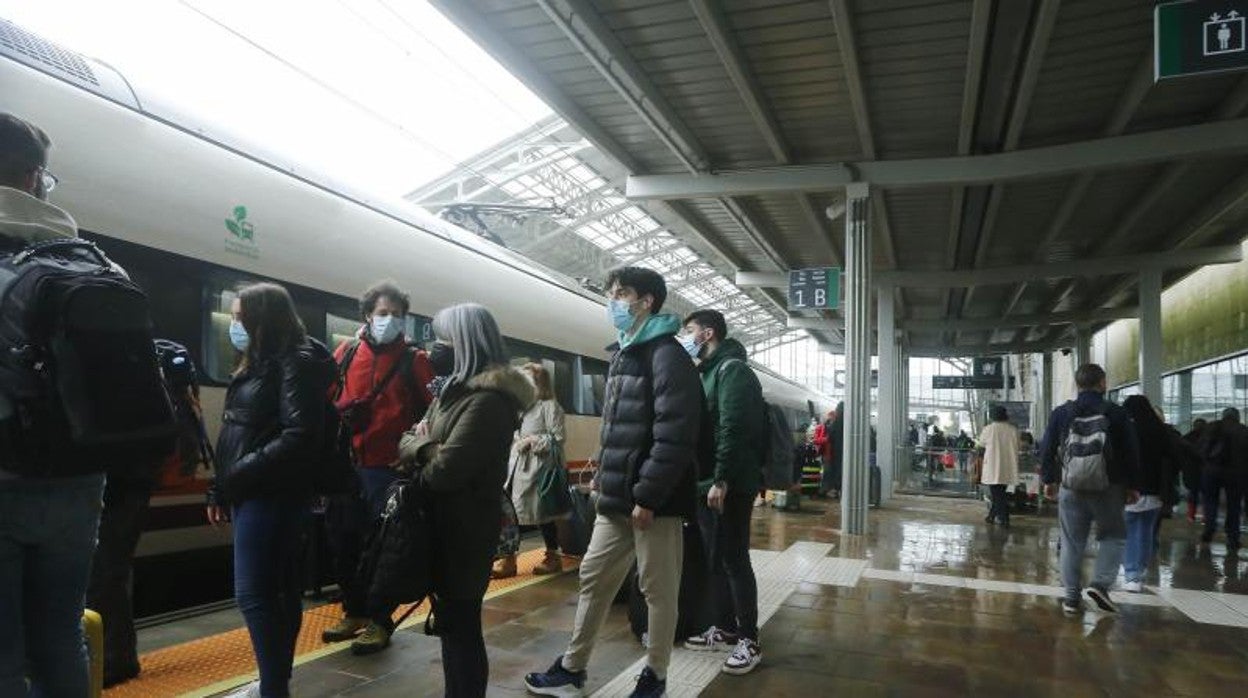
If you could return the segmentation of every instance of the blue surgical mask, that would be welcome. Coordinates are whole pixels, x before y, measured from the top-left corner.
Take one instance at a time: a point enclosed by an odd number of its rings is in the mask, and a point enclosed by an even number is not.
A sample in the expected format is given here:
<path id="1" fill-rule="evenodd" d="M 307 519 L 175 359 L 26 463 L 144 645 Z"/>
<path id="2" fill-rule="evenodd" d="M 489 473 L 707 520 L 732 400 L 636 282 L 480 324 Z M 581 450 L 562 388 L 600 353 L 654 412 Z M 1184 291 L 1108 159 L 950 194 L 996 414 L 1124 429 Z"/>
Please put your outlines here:
<path id="1" fill-rule="evenodd" d="M 246 352 L 249 346 L 250 338 L 246 330 L 241 322 L 236 319 L 231 321 L 229 328 L 229 337 L 232 345 L 240 352 Z"/>
<path id="2" fill-rule="evenodd" d="M 378 344 L 388 344 L 398 338 L 402 330 L 402 323 L 400 319 L 392 315 L 374 315 L 370 322 L 370 329 L 373 340 Z"/>
<path id="3" fill-rule="evenodd" d="M 698 359 L 699 355 L 704 343 L 698 343 L 694 335 L 691 334 L 678 337 L 678 341 L 692 359 Z"/>
<path id="4" fill-rule="evenodd" d="M 618 299 L 611 299 L 607 306 L 609 318 L 615 328 L 622 332 L 627 332 L 632 328 L 635 323 L 635 319 L 630 309 L 630 305 L 627 301 Z"/>

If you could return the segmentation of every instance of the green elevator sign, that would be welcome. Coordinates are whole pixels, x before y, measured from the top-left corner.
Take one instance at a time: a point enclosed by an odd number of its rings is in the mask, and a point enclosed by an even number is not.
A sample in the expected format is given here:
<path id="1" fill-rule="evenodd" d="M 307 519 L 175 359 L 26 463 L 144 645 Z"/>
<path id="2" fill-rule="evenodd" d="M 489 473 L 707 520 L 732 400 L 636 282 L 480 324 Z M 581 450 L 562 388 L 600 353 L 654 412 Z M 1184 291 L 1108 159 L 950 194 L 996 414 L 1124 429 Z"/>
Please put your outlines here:
<path id="1" fill-rule="evenodd" d="M 1190 75 L 1222 72 L 1248 69 L 1248 0 L 1196 0 L 1185 2 L 1170 2 L 1157 5 L 1154 12 L 1155 52 L 1155 80 Z"/>
<path id="2" fill-rule="evenodd" d="M 789 271 L 788 310 L 825 310 L 837 308 L 839 304 L 840 269 L 835 267 L 823 267 Z"/>

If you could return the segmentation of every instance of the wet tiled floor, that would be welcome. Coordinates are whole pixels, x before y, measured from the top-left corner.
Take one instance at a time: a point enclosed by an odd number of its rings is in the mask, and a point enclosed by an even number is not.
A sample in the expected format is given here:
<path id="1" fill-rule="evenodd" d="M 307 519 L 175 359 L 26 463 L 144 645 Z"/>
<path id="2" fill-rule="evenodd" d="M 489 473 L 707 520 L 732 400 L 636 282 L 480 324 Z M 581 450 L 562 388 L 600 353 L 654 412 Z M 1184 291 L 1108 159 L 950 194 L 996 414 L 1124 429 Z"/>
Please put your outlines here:
<path id="1" fill-rule="evenodd" d="M 1221 604 L 1215 617 L 1248 626 L 1248 561 L 1227 555 L 1224 546 L 1199 547 L 1197 527 L 1182 520 L 1165 521 L 1158 563 L 1150 573 L 1151 598 L 1124 605 L 1117 617 L 1090 612 L 1066 619 L 1057 607 L 1056 522 L 1051 513 L 1014 516 L 1011 530 L 984 525 L 982 504 L 967 500 L 900 496 L 870 515 L 870 534 L 859 539 L 839 534 L 839 507 L 815 501 L 796 513 L 757 509 L 752 544 L 759 550 L 791 552 L 759 555 L 760 584 L 771 584 L 775 604 L 761 632 L 766 661 L 745 678 L 717 674 L 701 692 L 707 696 L 1123 696 L 1152 695 L 1217 696 L 1240 693 L 1248 683 L 1248 628 L 1213 624 L 1207 603 Z M 485 617 L 491 665 L 491 696 L 523 695 L 523 673 L 546 667 L 565 647 L 576 604 L 576 576 L 568 575 L 487 601 Z M 296 667 L 292 688 L 300 698 L 342 695 L 365 697 L 442 695 L 442 682 L 438 641 L 404 630 L 386 653 L 361 659 L 342 652 Z M 613 611 L 592 661 L 587 694 L 609 687 L 618 674 L 634 671 L 643 650 L 630 634 L 622 606 Z M 673 696 L 695 692 L 682 687 Z"/>

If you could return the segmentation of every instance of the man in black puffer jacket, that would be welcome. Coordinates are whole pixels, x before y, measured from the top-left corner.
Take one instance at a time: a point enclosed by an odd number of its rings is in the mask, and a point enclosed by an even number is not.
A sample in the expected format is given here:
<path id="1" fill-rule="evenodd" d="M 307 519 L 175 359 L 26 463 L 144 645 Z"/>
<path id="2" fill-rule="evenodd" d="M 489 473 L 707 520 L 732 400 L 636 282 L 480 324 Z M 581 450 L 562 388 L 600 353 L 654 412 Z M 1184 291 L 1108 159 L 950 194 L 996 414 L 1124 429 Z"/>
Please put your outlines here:
<path id="1" fill-rule="evenodd" d="M 611 272 L 606 281 L 610 318 L 619 332 L 619 344 L 608 374 L 597 474 L 594 483 L 598 496 L 594 535 L 580 569 L 580 597 L 569 650 L 547 671 L 526 676 L 527 688 L 540 695 L 566 695 L 583 687 L 593 644 L 615 596 L 636 557 L 639 583 L 647 601 L 650 638 L 647 661 L 633 696 L 662 696 L 672 647 L 677 619 L 677 605 L 683 554 L 682 519 L 693 516 L 696 492 L 695 454 L 701 423 L 703 400 L 700 378 L 686 350 L 673 338 L 682 326 L 678 316 L 658 313 L 667 295 L 663 277 L 646 268 L 626 267 Z"/>

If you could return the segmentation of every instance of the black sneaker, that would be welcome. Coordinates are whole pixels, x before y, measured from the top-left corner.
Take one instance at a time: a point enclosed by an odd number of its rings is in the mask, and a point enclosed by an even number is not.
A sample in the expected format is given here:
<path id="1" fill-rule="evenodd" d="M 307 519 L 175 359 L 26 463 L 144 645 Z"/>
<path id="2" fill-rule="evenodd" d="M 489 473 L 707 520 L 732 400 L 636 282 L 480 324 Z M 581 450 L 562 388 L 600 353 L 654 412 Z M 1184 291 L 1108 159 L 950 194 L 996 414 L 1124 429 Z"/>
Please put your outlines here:
<path id="1" fill-rule="evenodd" d="M 1109 613 L 1117 613 L 1118 609 L 1109 596 L 1108 590 L 1095 586 L 1090 586 L 1085 591 L 1085 595 L 1103 611 Z"/>
<path id="2" fill-rule="evenodd" d="M 1066 616 L 1071 617 L 1079 615 L 1082 611 L 1081 604 L 1078 600 L 1073 601 L 1069 600 L 1063 600 L 1061 604 L 1062 611 Z"/>
<path id="3" fill-rule="evenodd" d="M 722 666 L 722 672 L 733 675 L 740 675 L 749 674 L 762 660 L 761 648 L 757 642 L 748 638 L 741 638 L 734 650 Z"/>
<path id="4" fill-rule="evenodd" d="M 562 665 L 562 657 L 559 657 L 547 672 L 537 672 L 526 675 L 524 681 L 529 692 L 538 695 L 562 697 L 578 697 L 583 695 L 583 687 L 586 680 L 586 671 L 573 672 L 566 670 Z"/>
<path id="5" fill-rule="evenodd" d="M 637 684 L 629 698 L 661 698 L 665 696 L 666 680 L 660 680 L 652 669 L 646 666 L 638 678 Z"/>

